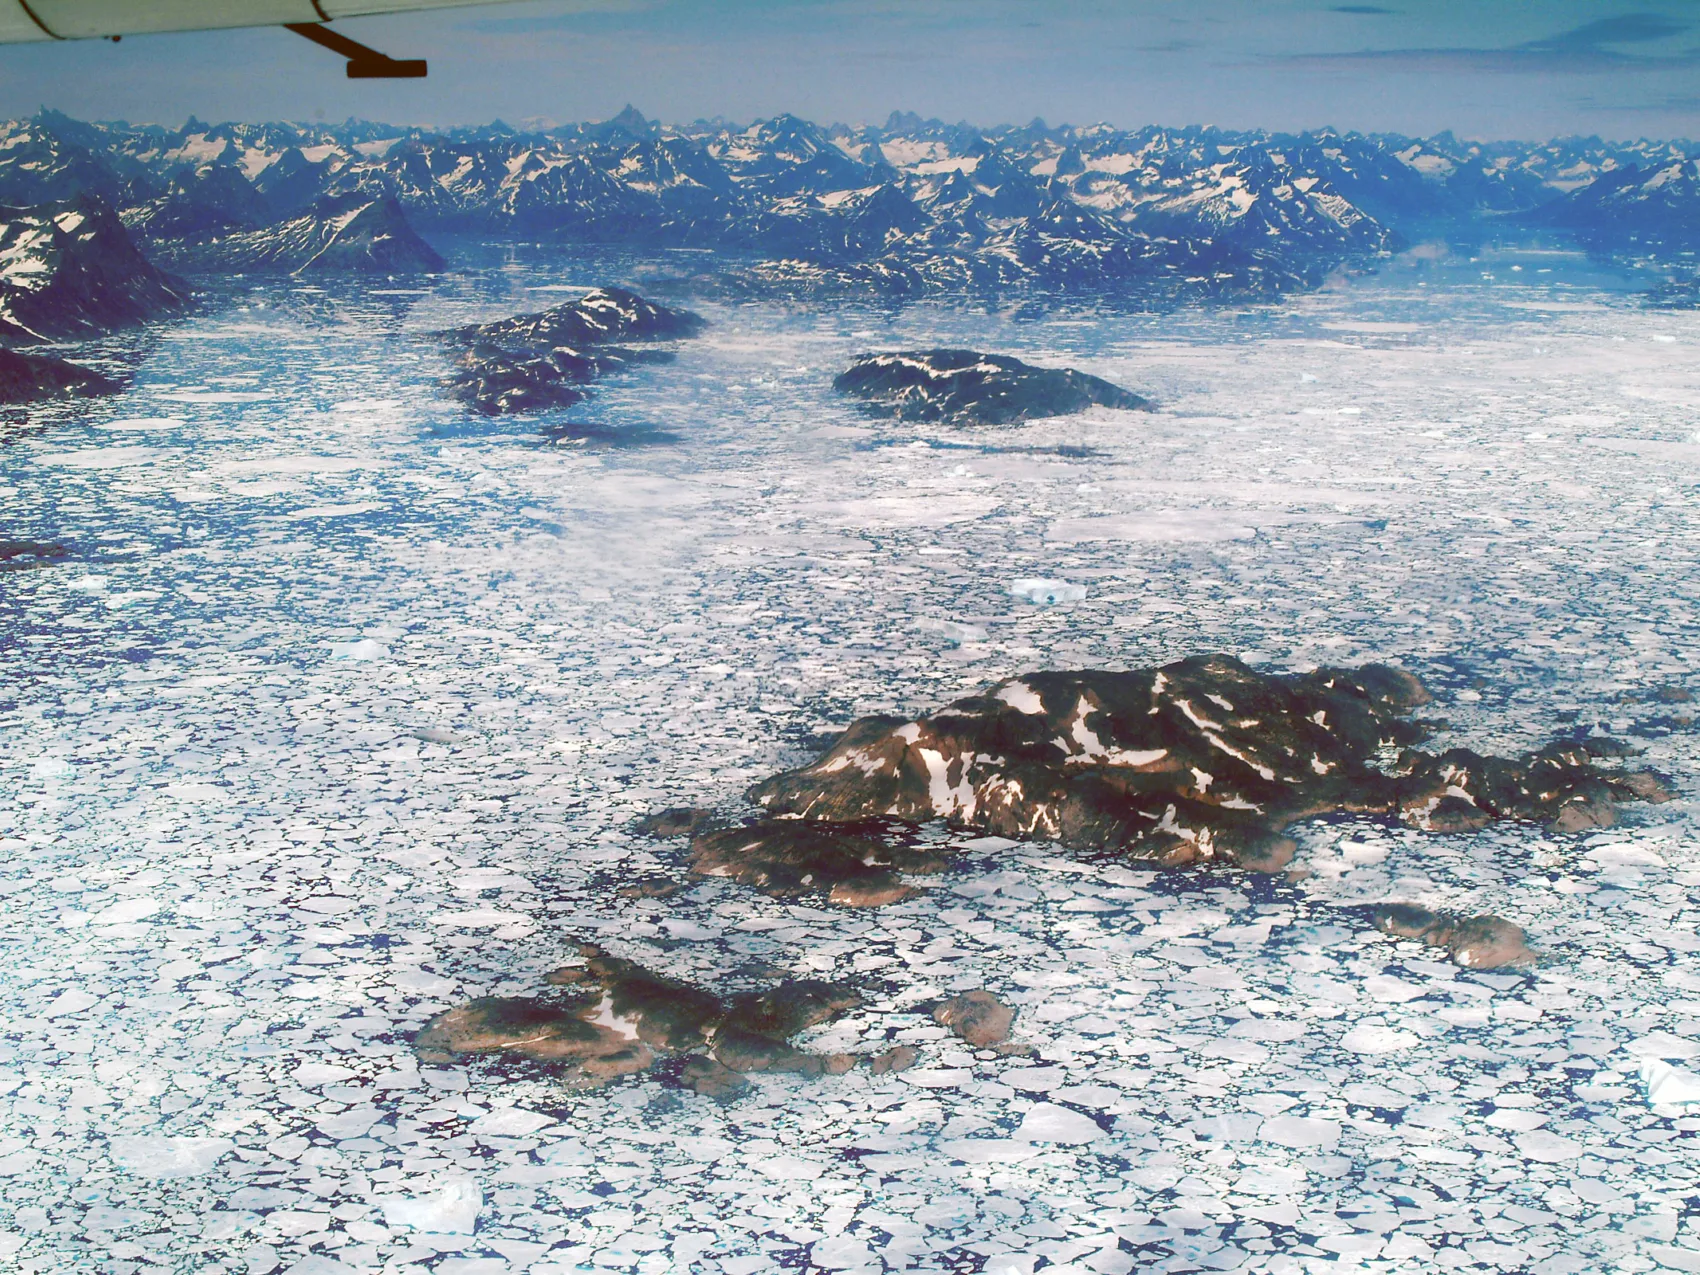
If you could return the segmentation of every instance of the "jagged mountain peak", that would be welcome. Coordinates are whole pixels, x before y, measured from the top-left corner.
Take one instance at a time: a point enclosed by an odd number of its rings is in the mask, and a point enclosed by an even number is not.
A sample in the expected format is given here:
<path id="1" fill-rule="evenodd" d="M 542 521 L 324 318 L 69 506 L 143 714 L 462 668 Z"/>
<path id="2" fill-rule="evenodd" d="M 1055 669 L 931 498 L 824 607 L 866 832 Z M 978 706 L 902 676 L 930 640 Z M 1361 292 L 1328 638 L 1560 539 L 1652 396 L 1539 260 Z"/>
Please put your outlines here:
<path id="1" fill-rule="evenodd" d="M 183 308 L 189 295 L 181 282 L 164 275 L 144 258 L 112 207 L 96 195 L 84 194 L 69 200 L 24 208 L 0 207 L 0 337 L 14 343 L 92 336 L 111 329 L 139 324 Z"/>
<path id="2" fill-rule="evenodd" d="M 287 223 L 302 243 L 329 232 L 324 200 L 348 196 L 416 231 L 732 249 L 751 254 L 909 290 L 1003 285 L 1047 276 L 1107 287 L 1118 272 L 1182 271 L 1188 253 L 1216 276 L 1279 287 L 1345 259 L 1388 251 L 1401 230 L 1549 208 L 1541 225 L 1613 243 L 1652 227 L 1667 241 L 1691 214 L 1680 166 L 1692 150 L 1675 143 L 1556 139 L 1538 144 L 1462 141 L 1449 132 L 1419 139 L 1319 128 L 1293 133 L 1201 127 L 1019 124 L 982 128 L 894 110 L 881 125 L 823 127 L 788 112 L 738 125 L 719 119 L 663 128 L 629 105 L 607 121 L 520 132 L 502 122 L 432 131 L 354 120 L 338 125 L 207 123 L 192 118 L 181 128 L 79 123 L 51 113 L 0 127 L 0 198 L 31 204 L 85 188 L 107 195 L 146 242 L 208 248 L 210 239 L 272 234 Z"/>
<path id="3" fill-rule="evenodd" d="M 618 127 L 636 136 L 654 136 L 658 131 L 658 126 L 647 118 L 628 102 L 621 111 L 605 123 Z"/>

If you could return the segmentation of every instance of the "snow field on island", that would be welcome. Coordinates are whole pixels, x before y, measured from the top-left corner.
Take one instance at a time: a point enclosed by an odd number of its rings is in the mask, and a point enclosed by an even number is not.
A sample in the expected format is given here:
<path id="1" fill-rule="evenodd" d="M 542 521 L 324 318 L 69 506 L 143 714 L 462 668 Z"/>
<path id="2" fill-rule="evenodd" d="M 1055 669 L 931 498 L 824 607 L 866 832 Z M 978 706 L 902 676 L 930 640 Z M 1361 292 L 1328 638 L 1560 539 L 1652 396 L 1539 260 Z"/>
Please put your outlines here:
<path id="1" fill-rule="evenodd" d="M 531 259 L 413 296 L 259 287 L 165 332 L 131 391 L 110 402 L 44 410 L 0 455 L 6 534 L 71 545 L 70 560 L 0 576 L 5 620 L 0 859 L 0 1257 L 21 1271 L 441 1272 L 691 1271 L 1290 1272 L 1700 1270 L 1698 1109 L 1687 1100 L 1700 1049 L 1694 706 L 1655 692 L 1696 685 L 1700 317 L 1640 312 L 1572 262 L 1539 257 L 1355 281 L 1265 309 L 1135 316 L 702 307 L 714 325 L 672 363 L 609 379 L 571 419 L 675 434 L 664 446 L 549 446 L 532 421 L 474 422 L 434 396 L 444 357 L 426 333 L 519 310 L 563 268 Z M 920 710 L 1036 667 L 1140 666 L 1212 649 L 1276 670 L 1387 659 L 1427 679 L 1454 741 L 1505 754 L 1589 725 L 1636 742 L 1685 796 L 1580 839 L 1516 825 L 1442 838 L 1353 818 L 1303 825 L 1294 878 L 1149 870 L 932 830 L 961 860 L 915 899 L 867 913 L 781 902 L 712 880 L 665 901 L 617 898 L 623 880 L 681 866 L 680 846 L 636 837 L 631 822 L 661 805 L 723 805 L 863 712 Z M 724 991 L 782 974 L 854 981 L 869 1004 L 801 1040 L 816 1051 L 917 1047 L 920 1065 L 892 1076 L 765 1077 L 727 1106 L 650 1077 L 568 1096 L 530 1065 L 417 1066 L 407 1042 L 432 1012 L 476 995 L 529 994 L 584 941 Z M 975 347 L 1088 371 L 1157 400 L 1156 414 L 1105 412 L 974 432 L 873 423 L 830 394 L 830 377 L 866 348 Z M 1507 916 L 1549 957 L 1532 972 L 1471 973 L 1372 932 L 1367 905 L 1390 898 Z M 1017 1056 L 971 1051 L 920 1011 L 932 998 L 979 986 L 1017 1007 Z"/>

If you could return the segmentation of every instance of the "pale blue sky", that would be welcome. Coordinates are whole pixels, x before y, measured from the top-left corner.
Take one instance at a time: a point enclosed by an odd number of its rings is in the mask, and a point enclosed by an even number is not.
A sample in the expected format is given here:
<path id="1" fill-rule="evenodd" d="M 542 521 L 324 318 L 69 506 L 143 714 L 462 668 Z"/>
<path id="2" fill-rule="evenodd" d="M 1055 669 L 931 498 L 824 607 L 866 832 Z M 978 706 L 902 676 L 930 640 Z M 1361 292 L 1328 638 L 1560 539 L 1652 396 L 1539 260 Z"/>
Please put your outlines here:
<path id="1" fill-rule="evenodd" d="M 1558 0 L 1378 0 L 1374 3 L 1298 3 L 1290 0 L 705 0 L 530 0 L 511 5 L 346 22 L 339 28 L 396 56 L 429 57 L 431 77 L 423 82 L 346 81 L 338 59 L 279 29 L 0 48 L 0 115 L 27 114 L 43 103 L 80 117 L 178 123 L 191 113 L 205 119 L 364 118 L 422 124 L 607 118 L 628 101 L 651 116 L 678 121 L 716 114 L 742 120 L 787 110 L 824 123 L 881 121 L 893 108 L 986 124 L 1044 116 L 1049 122 L 1347 128 L 1425 133 L 1447 128 L 1472 136 L 1543 137 L 1566 133 L 1700 138 L 1700 0 L 1669 0 L 1655 8 Z"/>

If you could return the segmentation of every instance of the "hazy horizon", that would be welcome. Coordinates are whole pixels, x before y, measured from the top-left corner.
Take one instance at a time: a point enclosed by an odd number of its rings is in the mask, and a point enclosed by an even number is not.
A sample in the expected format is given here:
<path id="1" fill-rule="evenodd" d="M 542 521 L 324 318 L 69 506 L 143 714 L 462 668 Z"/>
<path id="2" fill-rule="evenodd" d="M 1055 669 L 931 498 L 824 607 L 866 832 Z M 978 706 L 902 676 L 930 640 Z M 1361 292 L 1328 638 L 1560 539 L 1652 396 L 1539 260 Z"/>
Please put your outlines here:
<path id="1" fill-rule="evenodd" d="M 1480 139 L 1694 137 L 1700 134 L 1700 37 L 1693 0 L 1608 14 L 1587 0 L 1486 8 L 1442 0 L 1384 4 L 1245 3 L 1241 0 L 1159 0 L 1134 12 L 1102 0 L 1059 0 L 1042 11 L 1008 0 L 843 5 L 786 0 L 529 0 L 511 5 L 339 22 L 337 28 L 394 56 L 426 56 L 432 71 L 425 81 L 347 81 L 339 59 L 277 28 L 0 48 L 0 116 L 24 117 L 44 104 L 81 118 L 273 120 L 362 118 L 443 129 L 486 121 L 604 119 L 630 100 L 662 119 L 762 118 L 787 110 L 810 120 L 881 119 L 893 106 L 944 119 L 1138 120 L 1175 128 L 1204 119 L 1226 129 L 1319 129 L 1426 136 L 1445 131 Z"/>
<path id="2" fill-rule="evenodd" d="M 717 116 L 674 121 L 657 117 L 628 102 L 617 112 L 579 119 L 538 118 L 506 119 L 499 117 L 456 123 L 408 123 L 354 114 L 339 120 L 291 118 L 204 118 L 192 111 L 175 122 L 152 119 L 94 118 L 44 106 L 26 114 L 6 116 L 8 122 L 33 119 L 50 109 L 79 123 L 111 128 L 186 130 L 193 124 L 212 129 L 224 127 L 282 125 L 304 129 L 370 128 L 427 134 L 504 127 L 518 133 L 546 133 L 556 129 L 610 123 L 628 107 L 663 129 L 680 131 L 723 128 L 736 131 L 789 115 L 827 131 L 893 128 L 890 116 L 909 113 L 898 107 L 879 119 L 847 120 L 812 119 L 798 111 L 779 110 L 765 115 L 735 119 Z M 1282 129 L 1254 126 L 1231 126 L 1199 121 L 1170 123 L 1148 120 L 1125 122 L 1108 119 L 1078 121 L 1044 119 L 985 121 L 925 116 L 921 123 L 990 133 L 1036 125 L 1050 131 L 1107 127 L 1129 134 L 1149 127 L 1178 132 L 1191 130 L 1278 135 L 1335 134 L 1374 137 L 1398 136 L 1427 141 L 1449 133 L 1457 142 L 1486 145 L 1531 145 L 1573 141 L 1613 144 L 1657 143 L 1696 146 L 1696 137 L 1646 133 L 1633 134 L 1573 133 L 1534 136 L 1482 135 L 1447 129 L 1426 133 L 1356 129 L 1327 124 L 1303 129 Z"/>

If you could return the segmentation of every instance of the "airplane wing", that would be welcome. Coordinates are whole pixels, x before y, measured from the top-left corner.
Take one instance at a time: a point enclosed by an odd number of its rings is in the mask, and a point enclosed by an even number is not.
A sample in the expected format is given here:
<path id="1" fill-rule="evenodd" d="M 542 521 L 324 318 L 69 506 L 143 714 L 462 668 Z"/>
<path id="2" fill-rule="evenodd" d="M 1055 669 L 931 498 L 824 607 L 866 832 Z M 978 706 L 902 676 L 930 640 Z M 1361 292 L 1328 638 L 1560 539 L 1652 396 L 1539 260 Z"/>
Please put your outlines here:
<path id="1" fill-rule="evenodd" d="M 0 43 L 101 38 L 129 35 L 245 27 L 324 23 L 332 19 L 502 2 L 498 0 L 0 0 Z"/>

